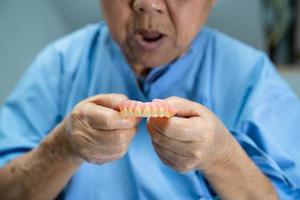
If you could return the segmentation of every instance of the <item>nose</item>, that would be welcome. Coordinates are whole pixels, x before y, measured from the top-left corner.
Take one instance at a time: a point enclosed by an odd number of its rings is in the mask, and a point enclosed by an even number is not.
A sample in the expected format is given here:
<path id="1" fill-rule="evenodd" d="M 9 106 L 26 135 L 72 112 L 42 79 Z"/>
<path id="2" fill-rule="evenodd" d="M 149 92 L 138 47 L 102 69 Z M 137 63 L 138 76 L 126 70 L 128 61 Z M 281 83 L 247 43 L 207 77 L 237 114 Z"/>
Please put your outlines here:
<path id="1" fill-rule="evenodd" d="M 134 11 L 142 13 L 156 13 L 163 14 L 166 10 L 166 6 L 164 2 L 164 0 L 134 0 L 133 5 L 132 3 Z"/>

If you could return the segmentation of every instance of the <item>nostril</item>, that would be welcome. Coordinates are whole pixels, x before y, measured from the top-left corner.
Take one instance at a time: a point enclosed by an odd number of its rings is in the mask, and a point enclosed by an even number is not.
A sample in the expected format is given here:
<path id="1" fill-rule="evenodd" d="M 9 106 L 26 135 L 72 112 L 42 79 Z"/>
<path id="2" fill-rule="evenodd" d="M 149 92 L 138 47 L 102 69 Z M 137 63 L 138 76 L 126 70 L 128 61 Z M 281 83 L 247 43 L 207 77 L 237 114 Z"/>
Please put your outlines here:
<path id="1" fill-rule="evenodd" d="M 142 13 L 146 12 L 147 11 L 143 8 L 139 8 L 138 11 Z M 162 10 L 158 9 L 152 9 L 155 10 L 157 13 L 162 14 L 163 13 Z"/>
<path id="2" fill-rule="evenodd" d="M 158 2 L 154 2 L 143 0 L 135 0 L 137 1 L 133 1 L 132 8 L 137 12 L 143 12 L 141 13 L 150 12 L 156 12 L 160 14 L 162 14 L 164 9 L 164 5 L 162 4 L 156 3 Z"/>
<path id="3" fill-rule="evenodd" d="M 140 12 L 145 12 L 145 9 L 142 7 L 137 10 Z"/>
<path id="4" fill-rule="evenodd" d="M 156 9 L 156 13 L 157 11 L 160 15 L 161 13 L 162 15 L 163 11 L 159 9 Z"/>

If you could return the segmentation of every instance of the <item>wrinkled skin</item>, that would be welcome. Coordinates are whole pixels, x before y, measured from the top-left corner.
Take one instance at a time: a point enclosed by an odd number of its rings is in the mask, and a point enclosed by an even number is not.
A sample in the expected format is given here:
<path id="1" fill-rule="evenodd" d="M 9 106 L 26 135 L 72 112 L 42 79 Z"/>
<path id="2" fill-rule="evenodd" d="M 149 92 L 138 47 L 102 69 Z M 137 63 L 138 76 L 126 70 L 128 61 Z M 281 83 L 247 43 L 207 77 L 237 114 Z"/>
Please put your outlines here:
<path id="1" fill-rule="evenodd" d="M 180 172 L 187 172 L 198 169 L 207 170 L 219 164 L 224 162 L 229 154 L 230 148 L 230 143 L 228 142 L 229 134 L 228 132 L 221 122 L 213 113 L 203 106 L 197 103 L 177 97 L 171 97 L 165 100 L 178 111 L 176 116 L 170 119 L 164 118 L 151 118 L 148 120 L 147 127 L 152 139 L 154 147 L 161 160 L 167 165 Z"/>
<path id="2" fill-rule="evenodd" d="M 195 36 L 200 30 L 202 26 L 205 22 L 210 10 L 214 3 L 214 0 L 101 0 L 105 20 L 109 27 L 111 33 L 116 42 L 118 43 L 129 62 L 138 73 L 148 67 L 154 67 L 163 65 L 171 62 L 179 57 L 186 52 L 188 48 Z M 167 36 L 166 37 L 162 45 L 154 51 L 149 51 L 142 48 L 137 44 L 135 32 L 140 29 L 159 31 Z"/>
<path id="3" fill-rule="evenodd" d="M 89 162 L 101 164 L 104 163 L 119 159 L 127 152 L 128 146 L 137 130 L 137 125 L 141 119 L 135 118 L 126 118 L 128 119 L 121 118 L 117 109 L 118 104 L 123 101 L 129 99 L 125 96 L 120 94 L 109 94 L 107 95 L 99 95 L 80 102 L 73 110 L 70 116 L 67 120 L 67 131 L 75 154 L 80 157 Z"/>
<path id="4" fill-rule="evenodd" d="M 228 143 L 229 133 L 223 125 L 213 113 L 203 106 L 197 103 L 177 97 L 171 97 L 165 100 L 178 111 L 177 116 L 170 118 L 150 118 L 147 123 L 147 127 L 152 139 L 155 150 L 164 163 L 174 169 L 180 172 L 186 172 L 199 169 L 209 169 L 226 159 L 230 148 L 230 143 Z M 96 163 L 100 164 L 120 159 L 126 154 L 129 145 L 137 130 L 137 126 L 140 121 L 140 118 L 122 118 L 118 111 L 118 104 L 128 99 L 126 96 L 119 94 L 104 94 L 95 96 L 83 101 L 76 105 L 66 122 L 66 127 L 67 131 L 74 155 L 92 163 Z"/>

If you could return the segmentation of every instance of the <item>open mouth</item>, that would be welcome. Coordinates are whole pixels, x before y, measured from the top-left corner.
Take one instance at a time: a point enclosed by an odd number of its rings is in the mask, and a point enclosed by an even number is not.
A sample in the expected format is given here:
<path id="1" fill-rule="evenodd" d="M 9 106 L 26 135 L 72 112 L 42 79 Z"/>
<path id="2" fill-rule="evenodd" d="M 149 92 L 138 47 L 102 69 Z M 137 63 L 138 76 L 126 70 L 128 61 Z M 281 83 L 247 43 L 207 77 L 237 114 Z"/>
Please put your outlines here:
<path id="1" fill-rule="evenodd" d="M 158 32 L 150 32 L 142 34 L 143 38 L 144 41 L 146 42 L 153 43 L 151 42 L 156 42 L 160 40 L 164 37 L 164 35 Z"/>
<path id="2" fill-rule="evenodd" d="M 166 35 L 158 31 L 150 31 L 144 30 L 140 30 L 136 32 L 135 37 L 137 41 L 137 42 L 143 49 L 148 50 L 155 50 L 161 46 L 163 42 L 164 38 L 165 40 Z"/>

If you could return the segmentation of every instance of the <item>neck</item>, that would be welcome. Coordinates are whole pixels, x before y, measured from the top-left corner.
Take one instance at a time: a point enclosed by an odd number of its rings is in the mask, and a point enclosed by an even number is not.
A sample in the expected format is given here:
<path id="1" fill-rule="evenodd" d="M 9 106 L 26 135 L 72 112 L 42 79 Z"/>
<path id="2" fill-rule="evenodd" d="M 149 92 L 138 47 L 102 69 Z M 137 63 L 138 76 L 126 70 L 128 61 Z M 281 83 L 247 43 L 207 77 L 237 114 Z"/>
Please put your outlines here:
<path id="1" fill-rule="evenodd" d="M 136 75 L 142 77 L 146 77 L 148 75 L 152 68 L 151 67 L 147 67 L 137 64 L 131 64 L 131 66 Z"/>

